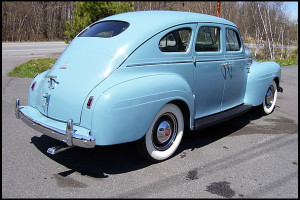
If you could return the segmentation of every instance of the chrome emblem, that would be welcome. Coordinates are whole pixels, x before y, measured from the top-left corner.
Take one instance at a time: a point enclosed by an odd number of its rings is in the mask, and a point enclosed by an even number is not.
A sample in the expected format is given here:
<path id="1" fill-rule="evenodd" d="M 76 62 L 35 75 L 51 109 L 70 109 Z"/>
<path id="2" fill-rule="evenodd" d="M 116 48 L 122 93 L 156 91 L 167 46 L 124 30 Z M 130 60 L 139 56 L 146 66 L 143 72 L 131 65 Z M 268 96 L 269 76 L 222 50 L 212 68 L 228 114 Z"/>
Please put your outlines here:
<path id="1" fill-rule="evenodd" d="M 169 136 L 170 134 L 171 129 L 168 127 L 165 129 L 165 136 Z"/>
<path id="2" fill-rule="evenodd" d="M 59 69 L 67 69 L 68 63 L 69 62 L 65 62 Z"/>
<path id="3" fill-rule="evenodd" d="M 54 89 L 55 87 L 56 86 L 60 83 L 58 82 L 54 79 L 58 77 L 56 76 L 45 76 L 45 78 L 49 78 L 51 80 L 48 81 L 49 85 L 48 88 L 50 89 Z"/>

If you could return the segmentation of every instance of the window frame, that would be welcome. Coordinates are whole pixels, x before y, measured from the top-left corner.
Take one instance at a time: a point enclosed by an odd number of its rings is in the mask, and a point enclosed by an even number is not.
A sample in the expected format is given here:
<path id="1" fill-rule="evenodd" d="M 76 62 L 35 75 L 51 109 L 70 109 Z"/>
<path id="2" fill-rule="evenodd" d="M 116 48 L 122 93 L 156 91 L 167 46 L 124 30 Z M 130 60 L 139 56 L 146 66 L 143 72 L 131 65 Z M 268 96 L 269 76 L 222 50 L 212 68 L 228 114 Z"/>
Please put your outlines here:
<path id="1" fill-rule="evenodd" d="M 202 24 L 198 27 L 197 28 L 197 32 L 195 36 L 195 40 L 194 51 L 197 53 L 221 53 L 222 51 L 222 27 L 215 24 Z M 198 37 L 201 27 L 202 28 L 204 27 L 213 28 L 217 28 L 219 31 L 219 44 L 218 51 L 198 51 L 196 50 Z"/>
<path id="2" fill-rule="evenodd" d="M 208 58 L 212 57 L 218 60 L 219 59 L 223 59 L 224 55 L 224 44 L 223 40 L 224 40 L 223 36 L 224 30 L 224 25 L 222 24 L 217 23 L 213 23 L 205 22 L 207 23 L 202 22 L 198 22 L 197 29 L 196 27 L 196 32 L 194 38 L 193 45 L 193 51 L 195 56 L 199 56 L 203 57 Z M 203 52 L 196 51 L 196 47 L 197 37 L 201 27 L 204 27 L 202 26 L 208 27 L 212 27 L 219 28 L 220 32 L 220 51 L 201 51 Z"/>
<path id="3" fill-rule="evenodd" d="M 193 29 L 190 27 L 179 27 L 181 28 L 174 29 L 165 34 L 159 39 L 158 44 L 157 46 L 160 52 L 163 53 L 169 54 L 176 53 L 187 53 L 191 50 L 190 49 L 192 43 L 193 33 Z M 174 32 L 177 31 L 179 32 L 181 30 L 188 30 L 189 32 L 189 40 L 187 44 L 188 44 L 186 49 L 184 50 L 186 51 L 162 51 L 162 50 L 160 46 L 161 41 L 169 35 Z"/>
<path id="4" fill-rule="evenodd" d="M 243 44 L 240 34 L 238 30 L 232 27 L 226 26 L 224 32 L 224 40 L 225 52 L 230 53 L 238 53 L 242 51 L 243 49 Z M 227 30 L 230 30 L 234 32 L 237 37 L 236 37 L 238 41 L 239 45 L 239 50 L 227 50 L 227 43 L 226 36 Z"/>

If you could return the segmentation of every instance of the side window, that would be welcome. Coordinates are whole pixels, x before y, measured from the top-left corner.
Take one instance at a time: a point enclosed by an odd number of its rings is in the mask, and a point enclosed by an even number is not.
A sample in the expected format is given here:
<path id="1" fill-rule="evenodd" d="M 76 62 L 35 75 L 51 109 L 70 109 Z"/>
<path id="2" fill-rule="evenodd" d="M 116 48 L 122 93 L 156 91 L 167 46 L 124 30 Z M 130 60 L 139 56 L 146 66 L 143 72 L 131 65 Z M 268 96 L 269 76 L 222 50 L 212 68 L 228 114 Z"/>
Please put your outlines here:
<path id="1" fill-rule="evenodd" d="M 241 47 L 241 43 L 237 32 L 234 30 L 230 29 L 226 29 L 225 37 L 226 39 L 226 51 L 240 51 Z"/>
<path id="2" fill-rule="evenodd" d="M 217 27 L 201 26 L 198 32 L 195 49 L 198 52 L 219 52 L 220 50 L 220 28 Z"/>
<path id="3" fill-rule="evenodd" d="M 171 32 L 167 34 L 160 40 L 159 45 L 159 49 L 163 52 L 185 52 L 189 49 L 188 48 L 190 41 L 191 33 L 191 29 L 187 28 L 183 28 L 185 29 L 179 29 Z"/>

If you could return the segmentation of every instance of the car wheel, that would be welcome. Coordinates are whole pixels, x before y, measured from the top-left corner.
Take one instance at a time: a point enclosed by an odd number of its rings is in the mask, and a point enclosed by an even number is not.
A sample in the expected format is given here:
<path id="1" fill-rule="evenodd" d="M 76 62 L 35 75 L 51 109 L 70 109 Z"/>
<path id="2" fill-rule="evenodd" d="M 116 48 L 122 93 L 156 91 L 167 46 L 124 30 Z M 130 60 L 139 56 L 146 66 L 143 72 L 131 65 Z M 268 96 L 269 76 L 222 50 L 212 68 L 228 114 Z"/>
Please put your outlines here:
<path id="1" fill-rule="evenodd" d="M 262 113 L 265 115 L 271 114 L 274 111 L 277 97 L 277 85 L 275 81 L 273 79 L 273 81 L 269 87 L 265 96 L 261 109 Z"/>
<path id="2" fill-rule="evenodd" d="M 137 147 L 139 151 L 142 155 L 148 159 L 153 162 L 157 162 L 165 160 L 172 156 L 176 150 L 180 143 L 183 135 L 184 129 L 184 119 L 181 111 L 179 107 L 173 104 L 166 104 L 158 113 L 154 119 L 150 127 L 144 137 L 137 142 Z"/>

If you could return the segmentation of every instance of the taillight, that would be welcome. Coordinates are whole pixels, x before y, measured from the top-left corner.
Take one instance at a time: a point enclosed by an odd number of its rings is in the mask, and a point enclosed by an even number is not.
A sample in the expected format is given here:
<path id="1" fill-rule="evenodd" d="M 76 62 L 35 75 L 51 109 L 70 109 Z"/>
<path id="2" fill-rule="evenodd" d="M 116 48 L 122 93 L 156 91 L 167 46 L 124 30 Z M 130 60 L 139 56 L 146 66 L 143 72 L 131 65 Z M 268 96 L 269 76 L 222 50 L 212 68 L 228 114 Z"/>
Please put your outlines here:
<path id="1" fill-rule="evenodd" d="M 91 96 L 88 101 L 87 104 L 87 108 L 90 109 L 94 98 L 95 97 Z"/>
<path id="2" fill-rule="evenodd" d="M 31 88 L 33 92 L 34 89 L 36 84 L 36 80 L 32 85 Z"/>

